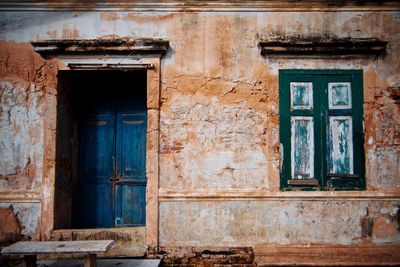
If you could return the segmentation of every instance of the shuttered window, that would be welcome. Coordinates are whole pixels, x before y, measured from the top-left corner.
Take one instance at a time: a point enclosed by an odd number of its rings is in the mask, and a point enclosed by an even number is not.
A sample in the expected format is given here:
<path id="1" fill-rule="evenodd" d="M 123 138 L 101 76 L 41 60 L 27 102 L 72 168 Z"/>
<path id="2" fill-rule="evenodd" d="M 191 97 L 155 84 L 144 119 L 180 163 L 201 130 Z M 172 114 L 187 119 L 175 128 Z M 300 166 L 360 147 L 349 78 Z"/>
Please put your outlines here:
<path id="1" fill-rule="evenodd" d="M 363 135 L 363 109 L 362 70 L 281 70 L 279 74 L 279 86 L 281 161 L 281 190 L 365 190 Z"/>

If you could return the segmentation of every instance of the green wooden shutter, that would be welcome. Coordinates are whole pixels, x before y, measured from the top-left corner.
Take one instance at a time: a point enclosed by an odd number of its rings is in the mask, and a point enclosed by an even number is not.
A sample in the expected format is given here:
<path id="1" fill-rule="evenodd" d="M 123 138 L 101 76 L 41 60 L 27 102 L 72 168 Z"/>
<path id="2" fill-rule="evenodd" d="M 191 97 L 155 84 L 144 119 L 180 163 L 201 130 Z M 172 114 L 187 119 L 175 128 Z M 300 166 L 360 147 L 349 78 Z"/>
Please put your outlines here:
<path id="1" fill-rule="evenodd" d="M 279 75 L 280 133 L 282 162 L 281 173 L 281 190 L 287 190 L 298 188 L 305 190 L 360 190 L 365 189 L 363 137 L 363 115 L 362 70 L 281 70 Z"/>

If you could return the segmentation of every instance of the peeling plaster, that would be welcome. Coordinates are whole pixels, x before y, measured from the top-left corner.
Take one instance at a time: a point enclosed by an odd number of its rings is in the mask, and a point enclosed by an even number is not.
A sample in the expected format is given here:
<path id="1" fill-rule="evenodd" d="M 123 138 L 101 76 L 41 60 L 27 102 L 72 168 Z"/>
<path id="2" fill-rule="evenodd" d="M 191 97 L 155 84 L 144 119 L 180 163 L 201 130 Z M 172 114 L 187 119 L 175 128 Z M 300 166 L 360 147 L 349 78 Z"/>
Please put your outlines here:
<path id="1" fill-rule="evenodd" d="M 18 219 L 17 223 L 21 226 L 20 232 L 16 233 L 21 235 L 20 239 L 35 240 L 39 240 L 39 230 L 40 214 L 41 210 L 39 204 L 15 204 L 17 203 L 12 204 L 0 203 L 0 209 L 5 209 L 10 208 Z M 4 239 L 4 235 L 0 236 L 0 240 Z M 2 228 L 0 233 L 4 233 Z M 18 241 L 17 239 L 13 242 Z"/>
<path id="2" fill-rule="evenodd" d="M 389 209 L 396 208 L 399 202 L 380 202 L 370 203 L 363 201 L 310 201 L 305 202 L 297 201 L 262 202 L 236 201 L 229 202 L 197 202 L 193 203 L 171 202 L 161 204 L 161 212 L 160 225 L 161 229 L 160 242 L 165 245 L 181 245 L 185 244 L 193 246 L 202 245 L 222 246 L 233 243 L 243 246 L 250 246 L 255 243 L 276 244 L 282 245 L 295 244 L 308 244 L 312 243 L 350 245 L 360 244 L 363 239 L 361 218 L 364 218 L 366 207 L 369 211 L 369 216 L 374 223 L 371 242 L 380 243 L 385 241 L 398 243 L 400 239 L 400 233 L 396 229 L 397 223 L 392 215 L 381 215 L 380 210 L 384 208 Z M 183 227 L 182 223 L 186 225 L 190 223 L 191 227 Z M 185 218 L 184 222 L 178 218 Z"/>

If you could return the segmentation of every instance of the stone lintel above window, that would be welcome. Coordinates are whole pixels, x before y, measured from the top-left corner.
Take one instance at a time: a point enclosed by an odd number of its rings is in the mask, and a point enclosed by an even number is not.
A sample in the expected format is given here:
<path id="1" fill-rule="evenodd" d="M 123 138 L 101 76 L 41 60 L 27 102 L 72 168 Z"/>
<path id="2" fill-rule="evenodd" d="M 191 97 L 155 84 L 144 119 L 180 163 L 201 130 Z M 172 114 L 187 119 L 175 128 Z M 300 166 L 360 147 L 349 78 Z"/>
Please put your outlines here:
<path id="1" fill-rule="evenodd" d="M 370 55 L 377 56 L 385 54 L 388 42 L 375 38 L 342 38 L 320 37 L 276 37 L 263 39 L 258 42 L 261 49 L 261 54 L 264 56 L 278 56 L 282 55 L 299 56 L 314 56 L 312 55 L 321 56 L 355 56 Z"/>

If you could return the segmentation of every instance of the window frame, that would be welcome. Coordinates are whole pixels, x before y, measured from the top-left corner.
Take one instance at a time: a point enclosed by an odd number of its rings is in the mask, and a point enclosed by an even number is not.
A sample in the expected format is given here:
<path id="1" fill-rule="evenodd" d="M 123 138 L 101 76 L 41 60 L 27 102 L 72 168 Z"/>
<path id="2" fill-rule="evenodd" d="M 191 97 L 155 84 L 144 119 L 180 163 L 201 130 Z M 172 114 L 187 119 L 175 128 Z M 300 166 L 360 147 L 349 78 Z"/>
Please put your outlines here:
<path id="1" fill-rule="evenodd" d="M 365 190 L 365 166 L 363 108 L 363 71 L 359 69 L 343 70 L 305 70 L 283 69 L 279 71 L 279 108 L 281 164 L 280 173 L 280 190 L 284 191 L 297 190 L 311 191 L 318 190 Z M 351 116 L 352 120 L 353 154 L 353 170 L 354 175 L 327 175 L 328 154 L 327 149 L 329 129 L 329 115 L 334 116 Z M 312 117 L 314 121 L 313 129 L 314 141 L 314 179 L 305 179 L 303 180 L 291 179 L 291 120 L 292 116 L 305 116 Z M 328 87 L 328 83 L 333 83 L 336 82 L 351 82 L 351 109 L 329 110 Z M 290 82 L 312 82 L 313 109 L 309 110 L 291 108 L 291 98 Z"/>

